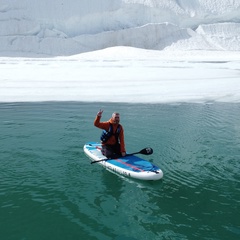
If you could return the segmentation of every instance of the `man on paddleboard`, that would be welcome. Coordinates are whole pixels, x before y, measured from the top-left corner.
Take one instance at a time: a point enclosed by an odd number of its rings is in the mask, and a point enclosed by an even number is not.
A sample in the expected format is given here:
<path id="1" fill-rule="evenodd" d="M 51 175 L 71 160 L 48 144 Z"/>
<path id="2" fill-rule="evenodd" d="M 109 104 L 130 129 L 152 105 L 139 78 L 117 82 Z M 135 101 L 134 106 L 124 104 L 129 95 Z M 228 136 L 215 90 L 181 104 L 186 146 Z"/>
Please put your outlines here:
<path id="1" fill-rule="evenodd" d="M 102 150 L 102 154 L 108 158 L 116 158 L 127 155 L 126 154 L 124 138 L 124 131 L 123 126 L 119 124 L 120 120 L 120 114 L 116 112 L 113 113 L 112 116 L 109 121 L 104 122 L 100 122 L 100 120 L 102 116 L 103 110 L 100 109 L 94 121 L 94 126 L 99 127 L 97 128 L 103 129 L 103 132 L 101 136 Z"/>

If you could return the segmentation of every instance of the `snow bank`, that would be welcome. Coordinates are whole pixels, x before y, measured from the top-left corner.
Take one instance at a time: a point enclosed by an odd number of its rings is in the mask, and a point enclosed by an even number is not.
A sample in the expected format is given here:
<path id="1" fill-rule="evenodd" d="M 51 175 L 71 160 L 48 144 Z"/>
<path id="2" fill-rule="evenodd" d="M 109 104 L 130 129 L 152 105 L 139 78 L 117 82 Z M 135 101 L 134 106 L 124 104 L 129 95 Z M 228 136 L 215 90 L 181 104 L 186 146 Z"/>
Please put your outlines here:
<path id="1" fill-rule="evenodd" d="M 223 50 L 240 51 L 239 39 L 240 19 L 240 0 L 171 0 L 83 0 L 79 1 L 75 0 L 39 0 L 1 0 L 0 13 L 0 56 L 47 56 L 70 55 L 101 49 L 114 46 L 129 46 L 149 49 L 162 50 Z"/>
<path id="2" fill-rule="evenodd" d="M 184 51 L 164 51 L 148 50 L 125 47 L 114 47 L 92 52 L 84 53 L 77 55 L 65 57 L 47 58 L 0 58 L 0 70 L 1 74 L 0 89 L 0 102 L 65 101 L 110 102 L 143 103 L 162 103 L 193 102 L 202 103 L 215 101 L 224 102 L 240 102 L 240 83 L 239 79 L 240 59 L 240 55 L 236 52 L 219 52 L 193 51 L 186 52 Z"/>

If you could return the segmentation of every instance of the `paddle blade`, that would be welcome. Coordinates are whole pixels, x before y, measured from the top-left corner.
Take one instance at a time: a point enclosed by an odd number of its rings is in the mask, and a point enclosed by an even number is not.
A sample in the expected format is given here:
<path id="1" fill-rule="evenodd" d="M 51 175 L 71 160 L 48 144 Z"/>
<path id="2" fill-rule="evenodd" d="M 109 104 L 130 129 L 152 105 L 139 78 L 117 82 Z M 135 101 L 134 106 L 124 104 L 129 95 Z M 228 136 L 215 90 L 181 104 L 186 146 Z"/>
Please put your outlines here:
<path id="1" fill-rule="evenodd" d="M 146 155 L 151 155 L 153 153 L 153 149 L 149 147 L 150 148 L 145 148 L 140 151 L 139 153 Z"/>

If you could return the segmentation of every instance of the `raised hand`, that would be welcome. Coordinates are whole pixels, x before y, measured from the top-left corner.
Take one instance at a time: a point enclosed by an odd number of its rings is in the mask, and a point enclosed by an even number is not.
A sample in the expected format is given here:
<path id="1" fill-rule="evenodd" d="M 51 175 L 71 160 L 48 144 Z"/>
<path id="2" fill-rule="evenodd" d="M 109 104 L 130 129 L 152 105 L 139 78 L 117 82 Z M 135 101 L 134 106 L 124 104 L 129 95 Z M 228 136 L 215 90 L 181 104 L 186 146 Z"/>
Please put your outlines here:
<path id="1" fill-rule="evenodd" d="M 101 108 L 97 114 L 97 116 L 101 117 L 103 112 L 103 110 Z"/>

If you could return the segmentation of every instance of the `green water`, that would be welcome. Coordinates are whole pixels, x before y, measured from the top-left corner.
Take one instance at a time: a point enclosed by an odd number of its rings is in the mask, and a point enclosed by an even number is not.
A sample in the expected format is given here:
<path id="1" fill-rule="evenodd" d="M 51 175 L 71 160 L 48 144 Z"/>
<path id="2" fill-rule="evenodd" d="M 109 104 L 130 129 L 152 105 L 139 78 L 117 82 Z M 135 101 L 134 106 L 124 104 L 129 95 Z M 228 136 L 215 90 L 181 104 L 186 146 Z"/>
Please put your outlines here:
<path id="1" fill-rule="evenodd" d="M 0 167 L 1 171 L 0 186 L 0 240 L 55 240 L 99 239 L 103 240 L 180 239 L 240 239 L 240 104 L 225 104 L 221 103 L 203 104 L 152 104 L 146 105 L 63 102 L 54 103 L 0 103 Z M 128 152 L 136 152 L 147 146 L 153 147 L 153 155 L 144 157 L 164 170 L 164 179 L 154 182 L 146 182 L 120 177 L 107 171 L 97 164 L 91 165 L 82 148 L 85 142 L 99 140 L 100 130 L 93 127 L 93 120 L 99 108 L 104 109 L 103 120 L 107 120 L 114 110 L 121 112 L 121 122 L 125 128 L 126 143 Z"/>

